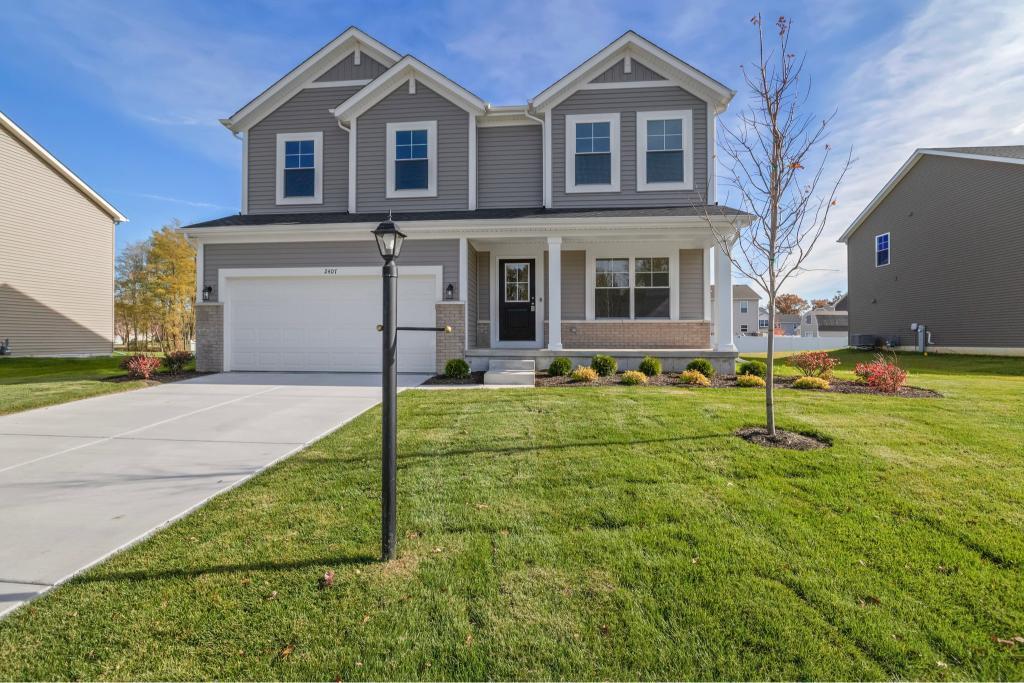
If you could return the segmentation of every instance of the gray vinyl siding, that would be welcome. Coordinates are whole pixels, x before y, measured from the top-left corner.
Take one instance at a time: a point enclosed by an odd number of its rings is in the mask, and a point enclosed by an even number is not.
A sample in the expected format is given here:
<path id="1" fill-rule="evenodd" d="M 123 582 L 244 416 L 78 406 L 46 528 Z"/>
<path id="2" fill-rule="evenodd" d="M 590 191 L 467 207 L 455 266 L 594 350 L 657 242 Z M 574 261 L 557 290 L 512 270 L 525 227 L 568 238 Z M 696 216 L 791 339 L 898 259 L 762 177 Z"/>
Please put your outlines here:
<path id="1" fill-rule="evenodd" d="M 919 161 L 848 240 L 849 304 L 850 335 L 869 334 L 885 338 L 898 337 L 903 345 L 913 344 L 912 322 L 924 323 L 932 333 L 933 343 L 940 346 L 986 347 L 1024 347 L 1024 195 L 1024 166 L 926 155 Z M 875 268 L 874 236 L 890 233 L 890 265 Z"/>
<path id="2" fill-rule="evenodd" d="M 490 321 L 490 252 L 481 251 L 477 253 L 477 276 L 478 296 L 477 303 L 478 319 L 481 321 Z"/>
<path id="3" fill-rule="evenodd" d="M 561 273 L 562 277 L 561 292 L 562 311 L 561 312 L 562 320 L 584 320 L 586 311 L 586 252 L 581 250 L 562 251 Z M 546 275 L 549 271 L 549 252 L 545 251 L 543 264 L 545 275 L 544 300 L 548 301 L 549 289 L 549 282 Z M 545 318 L 547 319 L 547 308 L 545 308 Z"/>
<path id="4" fill-rule="evenodd" d="M 388 68 L 374 60 L 364 53 L 361 56 L 360 65 L 354 65 L 354 52 L 329 69 L 322 75 L 314 80 L 318 82 L 372 79 L 385 72 Z"/>
<path id="5" fill-rule="evenodd" d="M 666 79 L 633 57 L 632 64 L 631 73 L 625 73 L 625 63 L 624 59 L 619 61 L 604 72 L 592 80 L 591 83 L 637 82 L 644 81 L 657 81 Z"/>
<path id="6" fill-rule="evenodd" d="M 227 244 L 208 244 L 204 246 L 204 285 L 213 287 L 212 301 L 218 297 L 218 279 L 220 269 L 257 268 L 338 267 L 380 267 L 381 259 L 375 241 L 366 241 L 294 242 Z M 439 240 L 407 240 L 398 261 L 400 276 L 402 266 L 443 266 L 443 287 L 450 283 L 456 287 L 456 299 L 459 279 L 459 243 L 457 239 Z"/>
<path id="7" fill-rule="evenodd" d="M 478 305 L 477 301 L 479 296 L 477 280 L 477 266 L 478 254 L 472 244 L 467 244 L 467 285 L 468 291 L 464 293 L 466 303 L 467 329 L 470 339 L 476 339 L 476 332 L 478 316 Z"/>
<path id="8" fill-rule="evenodd" d="M 417 82 L 415 95 L 409 95 L 407 82 L 403 81 L 395 90 L 358 118 L 357 127 L 358 163 L 357 192 L 357 208 L 359 212 L 456 210 L 468 208 L 468 180 L 469 114 L 430 89 L 422 83 Z M 387 199 L 385 195 L 386 173 L 386 124 L 396 122 L 437 120 L 437 197 Z"/>
<path id="9" fill-rule="evenodd" d="M 706 319 L 704 308 L 704 249 L 681 249 L 679 253 L 679 319 L 684 320 L 701 320 Z"/>
<path id="10" fill-rule="evenodd" d="M 707 124 L 706 105 L 704 101 L 678 87 L 666 87 L 587 90 L 578 91 L 554 109 L 552 115 L 552 199 L 554 207 L 624 207 L 687 206 L 704 203 L 707 195 Z M 694 191 L 636 191 L 636 111 L 692 109 L 693 113 L 693 131 Z M 565 193 L 565 116 L 569 114 L 599 114 L 620 112 L 620 192 Z"/>
<path id="11" fill-rule="evenodd" d="M 482 209 L 518 207 L 534 207 L 543 205 L 543 128 L 538 125 L 480 127 L 477 133 L 478 167 L 478 207 Z"/>
<path id="12" fill-rule="evenodd" d="M 248 133 L 248 212 L 253 214 L 266 213 L 300 213 L 330 211 L 348 211 L 348 134 L 340 129 L 329 109 L 336 107 L 358 91 L 358 87 L 340 88 L 314 88 L 301 91 L 250 129 Z M 323 132 L 323 204 L 276 205 L 276 173 L 277 133 Z"/>

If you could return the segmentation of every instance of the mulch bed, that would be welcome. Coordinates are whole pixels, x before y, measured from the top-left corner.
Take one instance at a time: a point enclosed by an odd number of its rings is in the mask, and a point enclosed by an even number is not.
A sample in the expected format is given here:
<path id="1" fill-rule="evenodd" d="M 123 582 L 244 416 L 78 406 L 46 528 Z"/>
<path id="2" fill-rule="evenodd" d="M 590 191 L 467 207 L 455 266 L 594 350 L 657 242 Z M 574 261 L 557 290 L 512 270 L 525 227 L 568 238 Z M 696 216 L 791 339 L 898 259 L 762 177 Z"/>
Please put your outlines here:
<path id="1" fill-rule="evenodd" d="M 154 386 L 162 384 L 197 378 L 211 374 L 206 372 L 188 371 L 174 374 L 163 372 L 153 374 L 149 380 L 145 380 L 149 386 Z M 136 380 L 126 374 L 118 376 L 105 378 L 101 381 L 116 383 L 122 383 Z"/>
<path id="2" fill-rule="evenodd" d="M 928 389 L 905 385 L 895 394 L 890 394 L 878 390 L 869 386 L 848 380 L 834 378 L 829 381 L 831 387 L 828 393 L 865 394 L 871 394 L 887 396 L 896 396 L 908 398 L 936 398 L 943 397 L 941 393 Z M 797 377 L 775 377 L 775 385 L 779 387 L 790 388 Z"/>
<path id="3" fill-rule="evenodd" d="M 803 451 L 832 447 L 830 442 L 814 435 L 804 434 L 777 429 L 774 437 L 768 435 L 767 429 L 763 427 L 746 427 L 735 431 L 736 435 L 750 442 L 764 447 L 781 448 Z"/>
<path id="4" fill-rule="evenodd" d="M 483 384 L 483 378 L 485 373 L 482 371 L 470 372 L 469 377 L 463 378 L 450 378 L 443 375 L 435 375 L 427 380 L 422 384 L 429 385 L 468 385 Z"/>
<path id="5" fill-rule="evenodd" d="M 541 387 L 584 386 L 600 386 L 621 385 L 621 373 L 598 378 L 595 382 L 573 382 L 569 376 L 551 376 L 546 373 L 538 373 L 536 377 L 536 386 Z M 676 374 L 663 373 L 659 375 L 648 378 L 648 385 L 657 386 L 675 386 L 679 385 Z"/>

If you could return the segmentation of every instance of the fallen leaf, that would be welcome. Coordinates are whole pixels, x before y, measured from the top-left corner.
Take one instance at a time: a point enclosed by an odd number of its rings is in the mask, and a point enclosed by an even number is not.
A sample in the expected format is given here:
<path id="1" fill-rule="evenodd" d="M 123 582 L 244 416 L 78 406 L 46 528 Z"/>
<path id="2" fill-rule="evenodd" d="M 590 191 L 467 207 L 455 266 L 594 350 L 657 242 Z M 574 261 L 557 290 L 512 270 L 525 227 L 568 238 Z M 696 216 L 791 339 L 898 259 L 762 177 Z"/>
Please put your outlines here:
<path id="1" fill-rule="evenodd" d="M 603 624 L 600 626 L 600 630 L 602 634 L 603 635 L 608 635 L 610 631 L 609 627 L 607 624 Z"/>
<path id="2" fill-rule="evenodd" d="M 471 633 L 466 635 L 465 644 L 468 646 L 472 646 L 473 641 L 473 637 Z"/>
<path id="3" fill-rule="evenodd" d="M 476 509 L 481 510 L 489 509 L 491 507 L 487 504 L 483 503 L 480 503 L 475 505 Z"/>
<path id="4" fill-rule="evenodd" d="M 941 668 L 948 668 L 948 664 L 940 660 L 938 660 L 937 662 L 936 660 L 936 665 Z"/>
<path id="5" fill-rule="evenodd" d="M 367 624 L 370 619 L 371 618 L 369 614 L 364 614 L 363 618 L 362 619 L 362 624 Z"/>
<path id="6" fill-rule="evenodd" d="M 1008 638 L 1003 638 L 993 635 L 989 637 L 993 642 L 1004 645 L 1015 646 L 1020 643 L 1024 643 L 1024 637 L 1019 636 L 1015 636 Z"/>
<path id="7" fill-rule="evenodd" d="M 1016 635 L 1011 638 L 1016 642 L 1022 644 L 1024 644 L 1024 636 Z"/>
<path id="8" fill-rule="evenodd" d="M 443 548 L 441 547 L 435 547 L 433 550 L 434 553 L 439 553 L 443 552 Z"/>
<path id="9" fill-rule="evenodd" d="M 697 564 L 699 562 L 700 558 L 695 556 L 691 559 L 691 563 L 693 564 Z"/>
<path id="10" fill-rule="evenodd" d="M 322 590 L 332 586 L 334 581 L 335 574 L 333 570 L 328 570 L 319 580 L 318 584 L 320 589 Z"/>
<path id="11" fill-rule="evenodd" d="M 876 606 L 881 604 L 881 600 L 874 596 L 866 596 L 858 600 L 861 607 L 864 607 L 868 605 L 872 605 Z"/>
<path id="12" fill-rule="evenodd" d="M 264 599 L 268 601 L 276 599 L 277 595 L 277 590 L 273 591 L 267 596 Z"/>
<path id="13" fill-rule="evenodd" d="M 251 579 L 247 578 L 240 580 L 240 585 L 247 585 L 251 584 Z"/>
<path id="14" fill-rule="evenodd" d="M 358 661 L 355 663 L 356 667 L 362 667 L 363 665 L 364 664 L 360 661 Z"/>
<path id="15" fill-rule="evenodd" d="M 279 653 L 279 658 L 284 659 L 291 655 L 295 648 L 294 644 L 288 643 Z"/>
<path id="16" fill-rule="evenodd" d="M 414 539 L 419 537 L 418 533 L 414 531 L 409 531 L 405 536 L 409 539 Z"/>

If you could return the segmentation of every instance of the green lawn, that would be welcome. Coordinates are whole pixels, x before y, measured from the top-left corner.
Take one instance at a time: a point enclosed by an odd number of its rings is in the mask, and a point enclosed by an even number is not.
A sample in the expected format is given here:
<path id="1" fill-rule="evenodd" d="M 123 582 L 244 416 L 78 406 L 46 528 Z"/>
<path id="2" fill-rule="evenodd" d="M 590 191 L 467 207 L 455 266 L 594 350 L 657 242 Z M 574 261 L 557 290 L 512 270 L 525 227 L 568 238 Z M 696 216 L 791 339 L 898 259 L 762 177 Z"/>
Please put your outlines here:
<path id="1" fill-rule="evenodd" d="M 0 678 L 7 679 L 897 679 L 1024 679 L 1024 646 L 994 643 L 1024 632 L 1024 361 L 933 357 L 908 359 L 912 383 L 942 391 L 941 400 L 780 391 L 776 394 L 781 427 L 821 432 L 836 441 L 829 451 L 797 452 L 761 449 L 732 436 L 733 429 L 761 420 L 761 391 L 745 389 L 628 388 L 405 392 L 400 398 L 399 556 L 395 563 L 379 565 L 379 412 L 372 411 L 287 461 L 0 622 Z M 328 569 L 336 572 L 333 588 L 317 590 L 317 580 Z"/>
<path id="2" fill-rule="evenodd" d="M 124 355 L 117 355 L 82 358 L 66 358 L 0 357 L 0 415 L 67 402 L 75 400 L 149 386 L 151 382 L 142 381 L 109 381 L 113 378 L 123 377 L 128 373 L 118 366 Z"/>

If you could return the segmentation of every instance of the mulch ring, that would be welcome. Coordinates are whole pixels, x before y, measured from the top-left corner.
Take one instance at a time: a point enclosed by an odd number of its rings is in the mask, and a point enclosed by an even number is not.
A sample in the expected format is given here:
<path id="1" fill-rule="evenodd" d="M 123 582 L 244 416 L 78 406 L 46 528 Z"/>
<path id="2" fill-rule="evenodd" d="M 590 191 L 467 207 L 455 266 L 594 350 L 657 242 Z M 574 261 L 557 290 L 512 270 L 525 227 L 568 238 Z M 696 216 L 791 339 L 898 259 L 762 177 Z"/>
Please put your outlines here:
<path id="1" fill-rule="evenodd" d="M 188 371 L 175 374 L 164 372 L 154 373 L 146 382 L 148 386 L 153 386 L 201 377 L 212 373 L 192 371 Z M 116 383 L 138 381 L 126 374 L 117 376 L 105 378 L 101 381 Z"/>
<path id="2" fill-rule="evenodd" d="M 485 373 L 481 370 L 476 372 L 471 372 L 469 376 L 465 378 L 450 378 L 444 375 L 435 375 L 427 380 L 422 384 L 429 385 L 468 385 L 483 384 L 483 378 Z"/>
<path id="3" fill-rule="evenodd" d="M 766 447 L 805 451 L 831 447 L 833 443 L 823 438 L 809 434 L 804 434 L 777 429 L 775 436 L 769 436 L 766 427 L 746 427 L 735 431 L 736 435 L 752 443 Z"/>
<path id="4" fill-rule="evenodd" d="M 890 394 L 861 383 L 837 378 L 829 379 L 830 392 L 852 394 L 871 394 L 887 396 L 896 396 L 908 398 L 938 398 L 943 397 L 941 393 L 928 389 L 905 385 L 895 394 Z M 798 377 L 775 377 L 775 386 L 789 388 Z"/>

